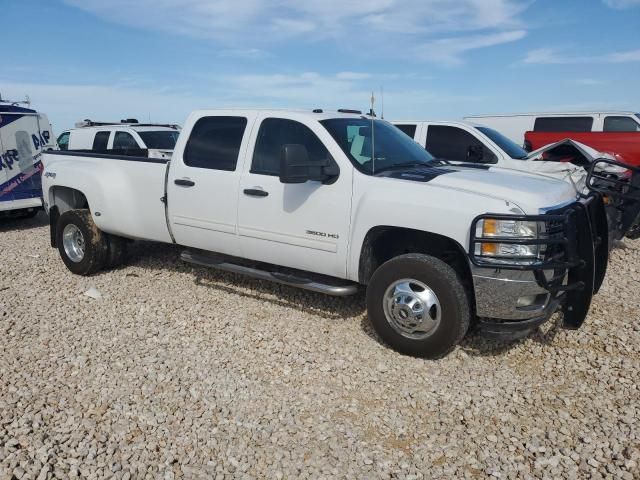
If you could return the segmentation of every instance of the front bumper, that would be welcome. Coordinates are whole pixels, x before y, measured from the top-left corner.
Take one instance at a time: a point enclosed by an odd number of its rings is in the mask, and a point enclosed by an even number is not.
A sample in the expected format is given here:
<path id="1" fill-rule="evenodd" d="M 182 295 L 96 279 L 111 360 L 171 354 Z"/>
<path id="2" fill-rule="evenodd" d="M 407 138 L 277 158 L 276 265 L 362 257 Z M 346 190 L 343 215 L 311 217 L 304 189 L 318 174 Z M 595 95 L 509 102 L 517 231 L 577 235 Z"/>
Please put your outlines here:
<path id="1" fill-rule="evenodd" d="M 602 198 L 598 193 L 562 207 L 551 210 L 542 215 L 514 216 L 489 214 L 478 217 L 472 224 L 470 243 L 470 255 L 476 299 L 476 310 L 480 330 L 491 335 L 508 336 L 532 330 L 547 320 L 561 307 L 564 313 L 564 326 L 568 328 L 579 328 L 587 315 L 593 294 L 598 291 L 604 278 L 608 262 L 608 239 L 606 215 Z M 506 242 L 513 243 L 546 245 L 546 256 L 535 263 L 525 264 L 505 261 L 498 266 L 489 259 L 476 254 L 476 244 L 488 240 L 476 238 L 475 234 L 477 222 L 484 218 L 503 218 L 527 221 L 545 221 L 548 235 L 543 239 L 529 240 L 510 238 Z"/>
<path id="2" fill-rule="evenodd" d="M 495 337 L 509 337 L 527 333 L 548 320 L 560 307 L 560 303 L 554 300 L 551 293 L 539 285 L 533 272 L 480 268 L 471 266 L 475 291 L 476 303 L 477 326 L 481 333 Z"/>

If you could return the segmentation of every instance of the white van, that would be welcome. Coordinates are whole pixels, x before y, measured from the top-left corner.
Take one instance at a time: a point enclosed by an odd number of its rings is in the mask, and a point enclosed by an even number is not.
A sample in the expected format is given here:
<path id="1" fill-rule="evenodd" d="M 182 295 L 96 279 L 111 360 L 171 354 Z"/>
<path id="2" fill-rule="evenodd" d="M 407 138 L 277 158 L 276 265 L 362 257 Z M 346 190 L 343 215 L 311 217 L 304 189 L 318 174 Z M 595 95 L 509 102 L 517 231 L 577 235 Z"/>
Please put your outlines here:
<path id="1" fill-rule="evenodd" d="M 76 123 L 76 128 L 62 132 L 57 140 L 60 150 L 89 151 L 97 153 L 120 153 L 124 155 L 144 155 L 150 158 L 170 159 L 179 133 L 178 125 L 156 124 L 141 124 L 135 119 L 129 119 L 118 122 L 99 122 L 88 120 Z"/>
<path id="2" fill-rule="evenodd" d="M 42 151 L 55 149 L 55 143 L 51 125 L 46 115 L 29 108 L 29 102 L 8 102 L 0 99 L 0 216 L 28 217 L 33 216 L 42 208 L 41 175 L 42 167 L 41 157 Z M 27 107 L 19 105 L 27 103 Z"/>
<path id="3" fill-rule="evenodd" d="M 592 111 L 587 112 L 534 113 L 493 115 L 480 115 L 464 117 L 465 121 L 476 123 L 495 129 L 520 145 L 524 145 L 525 133 L 530 131 L 551 132 L 633 132 L 640 131 L 640 114 L 627 111 Z"/>

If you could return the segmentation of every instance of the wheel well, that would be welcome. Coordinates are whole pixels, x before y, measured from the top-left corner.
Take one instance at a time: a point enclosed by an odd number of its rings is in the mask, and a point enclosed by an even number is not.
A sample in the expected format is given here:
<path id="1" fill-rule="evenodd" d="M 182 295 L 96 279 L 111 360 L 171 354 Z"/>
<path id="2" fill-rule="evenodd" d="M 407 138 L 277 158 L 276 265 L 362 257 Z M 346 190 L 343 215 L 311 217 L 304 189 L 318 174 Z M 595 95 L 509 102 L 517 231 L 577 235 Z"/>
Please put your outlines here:
<path id="1" fill-rule="evenodd" d="M 359 279 L 361 283 L 366 285 L 377 268 L 388 260 L 397 256 L 409 253 L 423 253 L 440 259 L 454 268 L 464 283 L 472 284 L 472 277 L 466 253 L 461 245 L 448 237 L 428 232 L 404 228 L 385 226 L 379 226 L 371 229 L 366 235 L 361 252 L 359 266 Z M 472 287 L 469 292 L 474 292 Z"/>
<path id="2" fill-rule="evenodd" d="M 69 187 L 59 186 L 53 186 L 50 191 L 50 207 L 56 206 L 60 215 L 69 210 L 85 208 L 89 208 L 88 202 L 84 194 L 78 190 Z"/>

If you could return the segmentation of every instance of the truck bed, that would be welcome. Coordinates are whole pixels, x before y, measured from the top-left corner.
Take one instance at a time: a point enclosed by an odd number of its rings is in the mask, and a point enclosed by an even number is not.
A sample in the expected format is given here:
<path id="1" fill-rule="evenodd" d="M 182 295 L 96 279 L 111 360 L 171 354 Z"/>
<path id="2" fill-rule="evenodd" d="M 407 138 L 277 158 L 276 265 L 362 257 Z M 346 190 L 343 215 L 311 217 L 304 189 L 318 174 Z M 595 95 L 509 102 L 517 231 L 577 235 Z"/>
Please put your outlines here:
<path id="1" fill-rule="evenodd" d="M 166 222 L 165 205 L 162 200 L 165 196 L 165 185 L 168 160 L 140 156 L 105 154 L 83 151 L 52 151 L 43 153 L 43 161 L 45 169 L 45 182 L 53 188 L 51 195 L 62 194 L 65 187 L 80 189 L 86 192 L 90 209 L 95 223 L 100 229 L 108 233 L 128 238 L 168 242 L 172 242 Z M 52 198 L 45 198 L 45 202 L 54 203 Z"/>

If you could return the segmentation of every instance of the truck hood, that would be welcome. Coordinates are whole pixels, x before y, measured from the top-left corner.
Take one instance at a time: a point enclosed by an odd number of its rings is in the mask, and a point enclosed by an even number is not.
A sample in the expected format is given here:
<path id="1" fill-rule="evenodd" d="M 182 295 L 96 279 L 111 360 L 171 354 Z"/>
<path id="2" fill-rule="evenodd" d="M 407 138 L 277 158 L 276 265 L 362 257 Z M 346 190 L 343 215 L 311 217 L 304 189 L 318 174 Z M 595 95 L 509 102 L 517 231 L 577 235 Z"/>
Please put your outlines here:
<path id="1" fill-rule="evenodd" d="M 539 209 L 553 206 L 575 200 L 577 193 L 575 188 L 569 183 L 539 175 L 484 165 L 470 166 L 450 165 L 435 167 L 420 167 L 399 171 L 384 172 L 381 176 L 410 181 L 420 182 L 451 189 L 456 189 L 495 198 L 516 204 L 527 213 L 537 213 Z"/>

